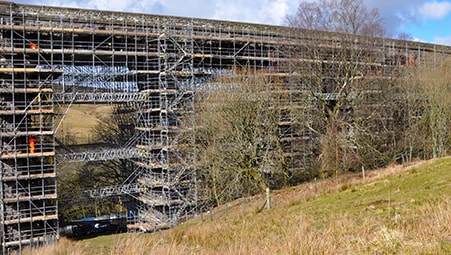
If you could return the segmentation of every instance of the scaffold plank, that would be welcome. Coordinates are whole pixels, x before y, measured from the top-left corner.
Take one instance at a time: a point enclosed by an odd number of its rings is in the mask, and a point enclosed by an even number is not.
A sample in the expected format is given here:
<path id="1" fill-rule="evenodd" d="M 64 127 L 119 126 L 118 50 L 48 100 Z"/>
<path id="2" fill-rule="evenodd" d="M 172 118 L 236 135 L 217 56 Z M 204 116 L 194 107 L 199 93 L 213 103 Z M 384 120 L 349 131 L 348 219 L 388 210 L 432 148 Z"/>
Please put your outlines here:
<path id="1" fill-rule="evenodd" d="M 8 88 L 2 87 L 0 89 L 0 93 L 52 93 L 54 89 L 45 87 L 41 88 L 37 88 L 30 86 L 29 86 L 24 88 L 22 87 L 16 87 L 12 88 L 6 87 Z M 38 84 L 37 86 L 39 86 Z"/>
<path id="2" fill-rule="evenodd" d="M 31 131 L 26 131 L 4 132 L 0 132 L 3 137 L 12 137 L 31 136 L 38 136 L 42 135 L 45 136 L 49 136 L 54 134 L 53 130 L 47 130 L 37 131 L 29 130 Z"/>
<path id="3" fill-rule="evenodd" d="M 12 176 L 4 175 L 1 176 L 1 179 L 5 181 L 21 180 L 28 179 L 39 179 L 50 178 L 54 178 L 56 177 L 56 173 L 54 172 L 52 173 L 33 174 L 20 174 Z"/>
<path id="4" fill-rule="evenodd" d="M 57 197 L 56 193 L 52 193 L 54 194 L 37 195 L 27 196 L 23 196 L 11 197 L 3 198 L 3 202 L 7 203 L 19 201 L 26 201 L 39 200 L 52 199 L 56 199 Z"/>
<path id="5" fill-rule="evenodd" d="M 51 152 L 46 152 L 28 153 L 14 153 L 2 154 L 0 157 L 0 159 L 10 159 L 19 158 L 38 157 L 48 157 L 55 156 L 55 152 L 53 151 L 49 151 Z"/>
<path id="6" fill-rule="evenodd" d="M 15 219 L 9 220 L 5 220 L 4 223 L 5 224 L 7 225 L 12 224 L 22 223 L 40 221 L 54 220 L 58 219 L 58 215 L 56 214 L 50 214 L 48 215 L 39 216 L 27 217 L 22 217 Z"/>
<path id="7" fill-rule="evenodd" d="M 0 73 L 63 73 L 63 70 L 48 69 L 34 68 L 22 68 L 18 67 L 8 68 L 0 67 Z"/>
<path id="8" fill-rule="evenodd" d="M 54 113 L 53 109 L 14 109 L 10 110 L 0 110 L 0 114 L 6 115 L 25 114 L 50 114 Z"/>

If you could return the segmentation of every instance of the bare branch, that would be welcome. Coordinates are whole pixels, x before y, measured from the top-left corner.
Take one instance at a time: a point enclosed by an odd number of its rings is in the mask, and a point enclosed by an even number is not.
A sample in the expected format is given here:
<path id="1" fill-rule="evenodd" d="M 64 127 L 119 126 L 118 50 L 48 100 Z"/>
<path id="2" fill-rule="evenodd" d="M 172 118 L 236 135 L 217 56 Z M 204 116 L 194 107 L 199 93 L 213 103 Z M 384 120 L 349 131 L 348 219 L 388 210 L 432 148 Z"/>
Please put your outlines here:
<path id="1" fill-rule="evenodd" d="M 319 30 L 371 36 L 376 36 L 383 37 L 387 33 L 384 27 L 383 20 L 377 8 L 372 9 L 368 9 L 362 0 L 321 0 L 317 2 L 311 2 L 301 1 L 295 15 L 286 15 L 285 22 L 287 26 L 303 28 L 314 30 Z"/>

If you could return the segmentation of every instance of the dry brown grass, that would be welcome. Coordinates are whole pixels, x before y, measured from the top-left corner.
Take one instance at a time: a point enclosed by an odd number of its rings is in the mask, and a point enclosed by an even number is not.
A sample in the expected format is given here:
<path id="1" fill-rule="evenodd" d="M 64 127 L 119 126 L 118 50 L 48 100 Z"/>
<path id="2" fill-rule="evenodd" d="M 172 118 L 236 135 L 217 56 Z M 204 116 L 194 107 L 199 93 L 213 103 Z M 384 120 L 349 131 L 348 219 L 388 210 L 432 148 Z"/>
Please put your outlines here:
<path id="1" fill-rule="evenodd" d="M 337 179 L 324 180 L 274 192 L 272 196 L 272 209 L 259 212 L 264 202 L 262 195 L 239 200 L 200 216 L 193 220 L 170 230 L 149 234 L 128 234 L 97 238 L 80 242 L 71 242 L 63 241 L 55 248 L 42 253 L 37 251 L 33 254 L 223 254 L 451 254 L 451 199 L 449 195 L 451 188 L 451 158 L 429 162 L 416 163 L 408 166 L 395 166 L 368 173 L 364 180 L 359 174 L 344 176 Z"/>
<path id="2" fill-rule="evenodd" d="M 67 113 L 65 117 L 58 133 L 59 139 L 69 144 L 73 143 L 76 144 L 85 144 L 91 142 L 92 134 L 92 130 L 98 123 L 101 119 L 106 117 L 111 114 L 112 110 L 111 106 L 106 104 L 88 104 L 84 105 L 82 104 L 71 106 Z"/>
<path id="3" fill-rule="evenodd" d="M 82 255 L 89 254 L 89 250 L 80 243 L 76 243 L 72 241 L 65 238 L 61 238 L 58 242 L 57 244 L 54 244 L 41 247 L 32 249 L 28 248 L 22 251 L 22 255 L 39 255 L 45 255 L 43 254 L 50 255 Z"/>

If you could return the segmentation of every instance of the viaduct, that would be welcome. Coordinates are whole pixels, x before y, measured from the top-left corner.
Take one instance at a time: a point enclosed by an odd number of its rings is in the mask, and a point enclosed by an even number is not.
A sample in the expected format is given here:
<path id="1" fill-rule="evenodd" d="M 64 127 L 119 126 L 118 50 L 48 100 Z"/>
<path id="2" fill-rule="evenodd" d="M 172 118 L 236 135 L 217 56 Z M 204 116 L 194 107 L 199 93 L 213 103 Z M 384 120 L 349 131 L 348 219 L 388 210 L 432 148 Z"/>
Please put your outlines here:
<path id="1" fill-rule="evenodd" d="M 195 214 L 197 205 L 196 180 L 192 165 L 195 158 L 193 150 L 187 149 L 185 132 L 183 145 L 180 139 L 181 127 L 189 130 L 189 119 L 194 111 L 194 92 L 209 87 L 215 75 L 238 68 L 249 68 L 268 76 L 277 77 L 279 83 L 274 85 L 279 98 L 286 106 L 285 114 L 280 121 L 280 134 L 290 171 L 309 171 L 313 155 L 311 134 L 301 125 L 295 125 L 289 107 L 309 105 L 303 83 L 299 81 L 302 74 L 297 63 L 334 63 L 334 53 L 342 45 L 349 43 L 371 53 L 374 58 L 362 65 L 362 76 L 390 76 L 413 65 L 426 65 L 451 53 L 451 47 L 416 42 L 357 36 L 344 35 L 274 26 L 189 18 L 17 4 L 7 1 L 0 2 L 0 233 L 3 253 L 28 245 L 36 245 L 57 240 L 59 236 L 58 201 L 56 176 L 60 162 L 66 162 L 128 159 L 135 163 L 133 174 L 122 185 L 89 191 L 92 196 L 130 194 L 136 202 L 136 218 L 130 229 L 145 231 L 174 226 L 185 216 Z M 138 103 L 135 134 L 126 146 L 81 152 L 55 151 L 58 146 L 63 146 L 56 136 L 67 109 L 75 104 L 125 104 Z M 308 54 L 306 48 L 313 45 L 321 49 L 316 56 Z M 308 122 L 311 118 L 311 109 L 303 106 L 303 119 Z M 333 90 L 317 91 L 334 99 Z"/>

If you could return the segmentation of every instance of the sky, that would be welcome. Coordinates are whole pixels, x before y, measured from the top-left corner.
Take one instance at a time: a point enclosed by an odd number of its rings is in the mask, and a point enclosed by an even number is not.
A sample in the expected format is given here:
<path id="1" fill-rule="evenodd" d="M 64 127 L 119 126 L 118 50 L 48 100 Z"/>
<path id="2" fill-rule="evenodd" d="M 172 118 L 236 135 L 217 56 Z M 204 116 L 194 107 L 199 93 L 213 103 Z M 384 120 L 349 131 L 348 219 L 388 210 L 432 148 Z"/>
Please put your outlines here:
<path id="1" fill-rule="evenodd" d="M 284 18 L 295 13 L 300 0 L 12 0 L 13 2 L 27 4 L 107 10 L 178 16 L 236 21 L 275 25 L 283 25 Z M 394 37 L 401 32 L 409 33 L 413 40 L 440 44 L 451 45 L 451 0 L 363 0 L 369 8 L 378 8 L 383 18 L 388 32 Z"/>

